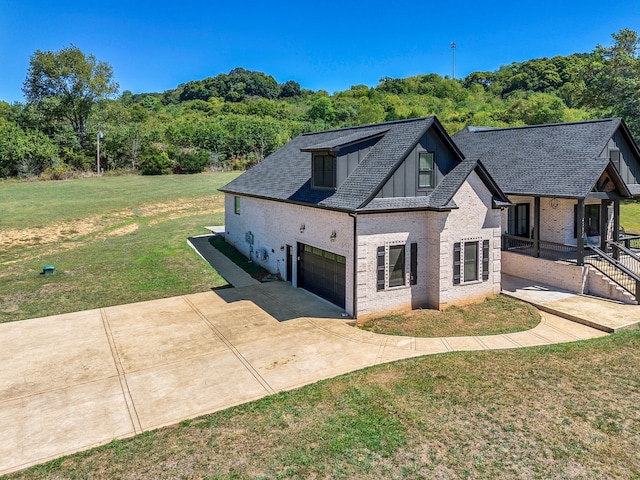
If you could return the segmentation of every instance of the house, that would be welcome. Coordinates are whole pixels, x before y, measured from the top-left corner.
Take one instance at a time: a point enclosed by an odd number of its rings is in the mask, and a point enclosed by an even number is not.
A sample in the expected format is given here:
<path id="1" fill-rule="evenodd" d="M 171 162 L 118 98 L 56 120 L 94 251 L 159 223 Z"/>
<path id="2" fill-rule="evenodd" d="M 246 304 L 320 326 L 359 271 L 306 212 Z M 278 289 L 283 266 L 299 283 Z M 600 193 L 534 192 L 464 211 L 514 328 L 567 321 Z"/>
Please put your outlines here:
<path id="1" fill-rule="evenodd" d="M 502 209 L 511 204 L 480 159 L 466 159 L 435 117 L 428 117 L 300 135 L 221 189 L 225 194 L 225 239 L 247 256 L 294 285 L 308 290 L 342 307 L 350 315 L 360 319 L 383 312 L 421 307 L 438 308 L 481 299 L 499 293 L 501 288 L 500 257 L 501 253 Z"/>
<path id="2" fill-rule="evenodd" d="M 620 199 L 640 196 L 640 151 L 623 120 L 618 118 L 591 121 L 509 128 L 486 128 L 468 127 L 452 137 L 467 158 L 479 158 L 513 204 L 502 213 L 503 237 L 502 272 L 527 278 L 580 293 L 588 293 L 624 301 L 636 300 L 639 294 L 633 273 L 640 273 L 640 262 L 620 244 Z M 625 259 L 623 267 L 631 272 L 617 271 L 612 265 Z"/>
<path id="3" fill-rule="evenodd" d="M 302 134 L 224 187 L 226 240 L 246 255 L 299 288 L 304 288 L 342 307 L 349 315 L 361 319 L 386 312 L 421 307 L 440 309 L 453 304 L 473 302 L 501 292 L 501 273 L 516 275 L 582 293 L 586 292 L 625 301 L 637 301 L 640 263 L 635 253 L 616 243 L 620 240 L 620 199 L 640 196 L 640 151 L 621 118 L 504 129 L 469 127 L 450 138 L 435 116 L 357 127 Z"/>

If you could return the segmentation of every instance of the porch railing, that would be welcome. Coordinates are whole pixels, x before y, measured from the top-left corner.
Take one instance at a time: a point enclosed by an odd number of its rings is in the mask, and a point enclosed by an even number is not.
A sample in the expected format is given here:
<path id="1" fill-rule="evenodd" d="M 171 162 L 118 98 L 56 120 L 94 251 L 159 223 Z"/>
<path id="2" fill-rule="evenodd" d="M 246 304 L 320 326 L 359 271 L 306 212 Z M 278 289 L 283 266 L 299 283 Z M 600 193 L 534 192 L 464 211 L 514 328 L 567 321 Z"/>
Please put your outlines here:
<path id="1" fill-rule="evenodd" d="M 534 239 L 505 234 L 502 234 L 502 250 L 538 257 L 550 260 L 575 260 L 577 249 L 575 245 L 564 244 L 547 241 L 542 240 L 538 241 L 538 248 L 536 253 L 536 245 Z"/>
<path id="2" fill-rule="evenodd" d="M 634 234 L 628 234 L 624 235 L 621 235 L 619 241 L 625 248 L 629 249 L 640 250 L 640 235 Z"/>
<path id="3" fill-rule="evenodd" d="M 608 249 L 607 253 L 629 270 L 639 275 L 640 275 L 640 255 L 636 252 L 628 248 L 621 244 L 613 242 L 608 242 L 607 245 Z"/>
<path id="4" fill-rule="evenodd" d="M 627 267 L 624 262 L 616 259 L 610 256 L 597 247 L 593 246 L 587 246 L 589 254 L 584 257 L 585 264 L 588 264 L 600 272 L 613 282 L 631 294 L 640 304 L 640 274 Z M 635 262 L 637 259 L 630 258 Z"/>

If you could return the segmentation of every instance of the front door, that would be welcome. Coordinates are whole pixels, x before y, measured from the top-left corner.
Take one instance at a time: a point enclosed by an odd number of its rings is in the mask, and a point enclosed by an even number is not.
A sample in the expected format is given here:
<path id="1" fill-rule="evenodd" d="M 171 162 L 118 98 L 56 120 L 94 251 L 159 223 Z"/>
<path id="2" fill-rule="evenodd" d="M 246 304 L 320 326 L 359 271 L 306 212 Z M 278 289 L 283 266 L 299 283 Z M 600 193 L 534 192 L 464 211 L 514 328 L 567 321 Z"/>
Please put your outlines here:
<path id="1" fill-rule="evenodd" d="M 286 248 L 286 281 L 291 282 L 292 282 L 292 277 L 293 255 L 293 250 L 291 245 L 287 245 Z"/>

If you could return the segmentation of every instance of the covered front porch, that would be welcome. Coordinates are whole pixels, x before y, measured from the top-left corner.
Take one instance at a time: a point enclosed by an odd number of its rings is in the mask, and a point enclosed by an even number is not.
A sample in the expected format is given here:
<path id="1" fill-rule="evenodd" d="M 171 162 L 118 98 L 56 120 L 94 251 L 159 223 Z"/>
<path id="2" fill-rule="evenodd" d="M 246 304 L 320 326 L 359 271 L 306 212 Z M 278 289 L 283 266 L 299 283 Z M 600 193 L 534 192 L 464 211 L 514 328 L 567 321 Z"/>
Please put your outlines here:
<path id="1" fill-rule="evenodd" d="M 625 232 L 620 223 L 620 196 L 615 192 L 591 192 L 587 197 L 574 199 L 538 196 L 514 196 L 509 198 L 513 204 L 503 216 L 502 250 L 503 254 L 503 272 L 542 281 L 547 280 L 556 286 L 581 293 L 589 293 L 624 301 L 640 301 L 640 236 Z M 530 260 L 511 258 L 512 254 L 528 256 Z M 624 290 L 627 294 L 616 291 L 616 286 Z"/>

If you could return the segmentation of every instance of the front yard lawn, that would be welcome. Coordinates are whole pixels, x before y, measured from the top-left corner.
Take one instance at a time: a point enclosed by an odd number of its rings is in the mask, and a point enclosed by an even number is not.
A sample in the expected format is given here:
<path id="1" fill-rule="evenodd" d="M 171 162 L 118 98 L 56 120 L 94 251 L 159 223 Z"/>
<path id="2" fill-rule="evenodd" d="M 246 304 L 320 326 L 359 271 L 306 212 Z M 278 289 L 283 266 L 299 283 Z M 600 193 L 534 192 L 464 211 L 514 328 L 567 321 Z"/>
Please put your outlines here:
<path id="1" fill-rule="evenodd" d="M 535 327 L 540 321 L 540 316 L 537 310 L 530 305 L 515 299 L 502 295 L 488 299 L 481 303 L 468 305 L 463 307 L 452 306 L 443 311 L 421 309 L 389 315 L 368 320 L 359 327 L 375 333 L 421 337 L 464 336 L 503 334 L 527 330 Z"/>

